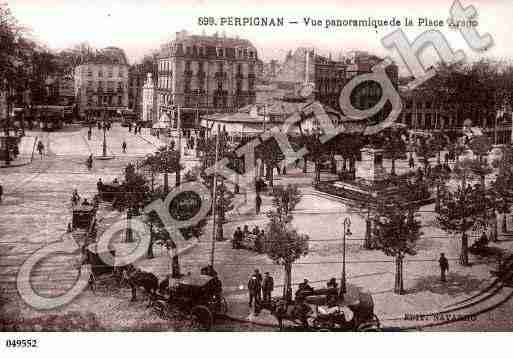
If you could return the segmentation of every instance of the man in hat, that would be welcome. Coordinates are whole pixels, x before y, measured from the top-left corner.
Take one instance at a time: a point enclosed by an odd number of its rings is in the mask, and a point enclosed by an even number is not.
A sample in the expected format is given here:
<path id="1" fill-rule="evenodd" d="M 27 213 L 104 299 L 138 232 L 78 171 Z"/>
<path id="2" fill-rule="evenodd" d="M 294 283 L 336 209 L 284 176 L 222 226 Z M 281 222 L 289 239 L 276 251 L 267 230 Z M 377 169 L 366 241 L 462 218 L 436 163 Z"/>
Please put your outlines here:
<path id="1" fill-rule="evenodd" d="M 441 280 L 442 282 L 446 282 L 446 273 L 449 269 L 449 264 L 447 259 L 443 253 L 440 254 L 439 263 L 441 274 Z"/>
<path id="2" fill-rule="evenodd" d="M 262 286 L 263 296 L 263 300 L 265 303 L 269 303 L 271 299 L 271 294 L 274 288 L 274 281 L 272 277 L 270 276 L 269 272 L 265 272 L 265 273 Z"/>

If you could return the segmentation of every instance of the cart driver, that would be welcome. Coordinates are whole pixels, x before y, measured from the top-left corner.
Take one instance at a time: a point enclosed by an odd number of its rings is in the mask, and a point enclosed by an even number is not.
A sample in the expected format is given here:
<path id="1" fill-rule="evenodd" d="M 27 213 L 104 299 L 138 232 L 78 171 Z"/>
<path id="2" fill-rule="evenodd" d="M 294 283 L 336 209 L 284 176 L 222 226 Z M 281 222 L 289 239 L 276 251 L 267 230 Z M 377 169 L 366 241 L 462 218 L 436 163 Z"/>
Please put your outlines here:
<path id="1" fill-rule="evenodd" d="M 212 294 L 216 297 L 220 297 L 222 293 L 222 283 L 220 279 L 219 280 L 218 275 L 219 274 L 215 273 L 213 274 L 213 278 L 210 283 L 212 291 Z"/>

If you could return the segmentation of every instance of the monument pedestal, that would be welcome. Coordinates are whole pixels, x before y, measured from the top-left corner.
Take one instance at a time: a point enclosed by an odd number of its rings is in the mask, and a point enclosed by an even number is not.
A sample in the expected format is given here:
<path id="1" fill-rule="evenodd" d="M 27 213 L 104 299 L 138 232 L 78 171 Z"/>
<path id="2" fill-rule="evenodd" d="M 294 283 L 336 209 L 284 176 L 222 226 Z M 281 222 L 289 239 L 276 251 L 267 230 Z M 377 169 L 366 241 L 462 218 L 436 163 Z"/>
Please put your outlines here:
<path id="1" fill-rule="evenodd" d="M 346 199 L 369 205 L 374 206 L 377 198 L 393 195 L 397 192 L 397 187 L 387 182 L 388 176 L 383 165 L 383 150 L 369 147 L 366 147 L 361 150 L 361 156 L 362 160 L 356 166 L 355 180 L 340 180 L 328 183 L 326 182 L 319 185 L 318 189 L 333 195 Z M 340 169 L 342 162 L 338 158 L 337 165 L 337 170 Z"/>
<path id="2" fill-rule="evenodd" d="M 366 147 L 361 150 L 361 156 L 362 160 L 358 165 L 356 169 L 356 178 L 361 180 L 365 182 L 370 185 L 380 182 L 384 181 L 387 177 L 385 170 L 383 166 L 383 150 L 367 147 Z"/>

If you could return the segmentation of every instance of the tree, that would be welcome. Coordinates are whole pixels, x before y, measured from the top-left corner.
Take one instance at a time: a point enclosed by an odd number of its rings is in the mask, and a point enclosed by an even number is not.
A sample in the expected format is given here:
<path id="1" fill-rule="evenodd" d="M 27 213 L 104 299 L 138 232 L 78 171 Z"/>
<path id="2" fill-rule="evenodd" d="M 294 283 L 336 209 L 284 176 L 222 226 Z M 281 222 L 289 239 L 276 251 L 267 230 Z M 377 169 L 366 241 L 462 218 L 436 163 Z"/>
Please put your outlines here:
<path id="1" fill-rule="evenodd" d="M 395 165 L 396 159 L 401 157 L 406 151 L 407 144 L 405 140 L 406 133 L 403 129 L 395 128 L 389 128 L 384 131 L 383 136 L 383 148 L 386 153 L 391 156 L 391 175 L 394 176 L 396 175 L 395 170 Z"/>
<path id="2" fill-rule="evenodd" d="M 409 210 L 408 206 L 398 201 L 391 200 L 385 203 L 381 202 L 377 210 L 377 219 L 374 228 L 377 246 L 387 255 L 394 257 L 396 266 L 394 292 L 398 294 L 404 294 L 403 273 L 403 260 L 406 255 L 416 255 L 415 245 L 420 237 L 420 223 L 414 219 L 412 220 L 408 214 Z"/>
<path id="3" fill-rule="evenodd" d="M 297 185 L 290 185 L 285 186 L 280 185 L 274 187 L 271 194 L 272 198 L 272 203 L 275 209 L 277 214 L 281 216 L 283 220 L 289 216 L 290 212 L 294 210 L 297 204 L 300 202 L 301 196 Z"/>
<path id="4" fill-rule="evenodd" d="M 496 194 L 498 200 L 497 211 L 503 215 L 502 222 L 502 230 L 505 234 L 508 230 L 507 225 L 506 214 L 510 212 L 510 207 L 513 202 L 513 149 L 509 146 L 503 148 L 503 155 L 501 160 L 493 164 L 498 170 L 497 176 L 491 187 Z"/>
<path id="5" fill-rule="evenodd" d="M 461 234 L 461 244 L 460 265 L 469 266 L 468 249 L 468 239 L 466 232 L 477 225 L 486 226 L 496 207 L 495 199 L 490 191 L 486 191 L 479 186 L 473 188 L 469 185 L 459 186 L 457 190 L 452 192 L 443 188 L 439 210 L 437 212 L 437 219 L 442 229 L 454 233 Z"/>
<path id="6" fill-rule="evenodd" d="M 258 145 L 255 149 L 255 153 L 256 157 L 261 159 L 265 165 L 266 169 L 266 178 L 269 182 L 269 186 L 273 187 L 274 183 L 273 181 L 274 177 L 274 170 L 285 157 L 284 157 L 278 144 L 274 138 L 270 138 L 263 142 Z"/>
<path id="7" fill-rule="evenodd" d="M 127 218 L 126 241 L 129 242 L 133 241 L 132 232 L 130 228 L 130 219 L 134 216 L 140 215 L 140 211 L 148 201 L 150 194 L 150 192 L 145 179 L 143 175 L 137 172 L 133 164 L 128 164 L 125 168 L 125 178 L 119 189 L 113 203 L 113 207 L 120 211 L 127 211 Z"/>
<path id="8" fill-rule="evenodd" d="M 180 163 L 179 153 L 173 149 L 166 146 L 164 146 L 159 148 L 156 152 L 145 157 L 141 164 L 143 166 L 147 166 L 152 173 L 164 173 L 164 192 L 169 193 L 169 179 L 168 174 L 175 172 L 184 167 Z"/>
<path id="9" fill-rule="evenodd" d="M 449 140 L 447 136 L 444 132 L 434 132 L 428 142 L 428 143 L 433 149 L 433 150 L 437 152 L 437 164 L 441 165 L 441 152 L 445 149 L 449 142 Z"/>
<path id="10" fill-rule="evenodd" d="M 164 246 L 167 250 L 168 255 L 171 261 L 171 276 L 174 278 L 180 277 L 181 273 L 180 268 L 179 256 L 177 252 L 177 238 L 171 237 L 168 231 L 157 214 L 153 211 L 146 214 L 145 222 L 153 227 L 152 238 L 150 241 L 150 246 L 154 243 Z M 205 218 L 199 221 L 195 225 L 178 229 L 179 230 L 184 240 L 188 240 L 201 237 L 204 233 L 205 228 L 207 224 L 207 219 Z M 183 207 L 178 205 L 176 201 L 171 202 L 170 213 L 172 217 L 178 220 L 185 220 L 193 217 L 194 213 L 184 212 Z M 164 200 L 167 194 L 163 192 L 155 192 L 153 195 L 153 200 L 161 199 Z M 199 202 L 197 205 L 202 206 Z"/>
<path id="11" fill-rule="evenodd" d="M 266 227 L 265 242 L 265 250 L 267 254 L 276 264 L 283 265 L 285 274 L 284 278 L 283 297 L 289 301 L 292 299 L 292 266 L 295 261 L 308 253 L 308 244 L 309 236 L 299 233 L 291 227 L 290 220 L 285 220 L 276 212 L 270 212 L 268 216 L 270 220 Z"/>
<path id="12" fill-rule="evenodd" d="M 491 166 L 487 163 L 479 159 L 464 159 L 457 164 L 454 168 L 456 175 L 460 178 L 462 182 L 463 187 L 466 183 L 467 179 L 474 175 L 480 179 L 480 184 L 483 189 L 485 188 L 485 181 L 486 175 L 490 174 L 493 170 Z"/>
<path id="13" fill-rule="evenodd" d="M 440 198 L 441 188 L 445 185 L 446 181 L 450 179 L 450 171 L 439 163 L 430 171 L 428 178 L 429 181 L 436 186 L 436 194 L 435 211 L 438 211 L 440 207 Z"/>
<path id="14" fill-rule="evenodd" d="M 274 186 L 272 194 L 272 202 L 275 209 L 268 213 L 269 221 L 266 231 L 264 249 L 270 258 L 276 263 L 284 266 L 285 277 L 283 295 L 286 300 L 292 300 L 292 286 L 291 282 L 292 264 L 298 259 L 308 253 L 308 236 L 299 233 L 291 227 L 291 222 L 294 217 L 290 214 L 300 200 L 300 194 L 297 186 L 288 185 L 287 187 L 279 186 Z"/>
<path id="15" fill-rule="evenodd" d="M 427 169 L 429 165 L 429 160 L 433 155 L 433 150 L 434 150 L 429 141 L 429 139 L 422 137 L 420 137 L 417 141 L 416 145 L 415 146 L 415 151 L 417 155 L 417 156 L 421 158 L 424 166 L 424 171 L 427 172 Z"/>

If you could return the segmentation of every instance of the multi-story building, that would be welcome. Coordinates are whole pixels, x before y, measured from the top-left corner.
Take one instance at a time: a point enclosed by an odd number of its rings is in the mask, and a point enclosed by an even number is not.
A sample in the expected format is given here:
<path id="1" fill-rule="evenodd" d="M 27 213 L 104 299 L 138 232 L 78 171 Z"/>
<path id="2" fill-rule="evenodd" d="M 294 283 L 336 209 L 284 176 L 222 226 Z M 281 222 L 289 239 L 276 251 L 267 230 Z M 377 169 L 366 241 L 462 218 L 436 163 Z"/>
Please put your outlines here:
<path id="1" fill-rule="evenodd" d="M 176 39 L 162 46 L 158 63 L 157 102 L 159 117 L 163 111 L 172 111 L 176 105 L 181 107 L 182 121 L 183 127 L 191 127 L 199 118 L 199 114 L 218 112 L 232 112 L 241 107 L 255 102 L 255 87 L 258 61 L 257 50 L 248 40 L 221 36 L 192 35 L 183 31 L 176 34 Z"/>
<path id="2" fill-rule="evenodd" d="M 119 110 L 128 108 L 128 63 L 124 51 L 115 47 L 108 47 L 97 52 L 75 68 L 75 95 L 79 113 L 82 116 L 87 115 L 100 116 L 106 113 L 111 116 Z"/>
<path id="3" fill-rule="evenodd" d="M 47 99 L 46 104 L 55 105 L 72 105 L 75 99 L 74 86 L 74 81 L 72 75 L 62 75 L 58 76 L 49 76 L 45 82 L 47 94 Z"/>
<path id="4" fill-rule="evenodd" d="M 133 110 L 138 116 L 140 118 L 142 114 L 142 102 L 143 104 L 142 95 L 143 87 L 145 83 L 146 78 L 146 74 L 142 65 L 140 64 L 129 67 L 128 76 L 129 76 L 128 83 L 128 105 L 129 109 Z"/>
<path id="5" fill-rule="evenodd" d="M 157 100 L 156 102 L 157 93 L 156 93 L 154 80 L 151 73 L 148 73 L 146 81 L 142 87 L 141 118 L 144 123 L 153 123 L 157 121 Z"/>
<path id="6" fill-rule="evenodd" d="M 280 86 L 293 84 L 296 91 L 306 82 L 314 83 L 315 91 L 315 99 L 335 109 L 340 111 L 339 102 L 340 93 L 345 85 L 356 76 L 371 72 L 373 66 L 382 61 L 379 57 L 360 51 L 355 51 L 337 61 L 332 59 L 331 55 L 327 57 L 315 54 L 313 50 L 305 48 L 299 48 L 293 53 L 289 51 L 274 81 Z M 379 84 L 374 82 L 366 82 L 356 87 L 351 96 L 351 103 L 355 108 L 366 109 L 373 107 L 381 98 L 381 89 Z M 386 68 L 386 72 L 391 82 L 397 87 L 398 75 L 398 67 L 393 64 Z M 381 113 L 376 116 L 381 117 L 385 115 Z"/>

